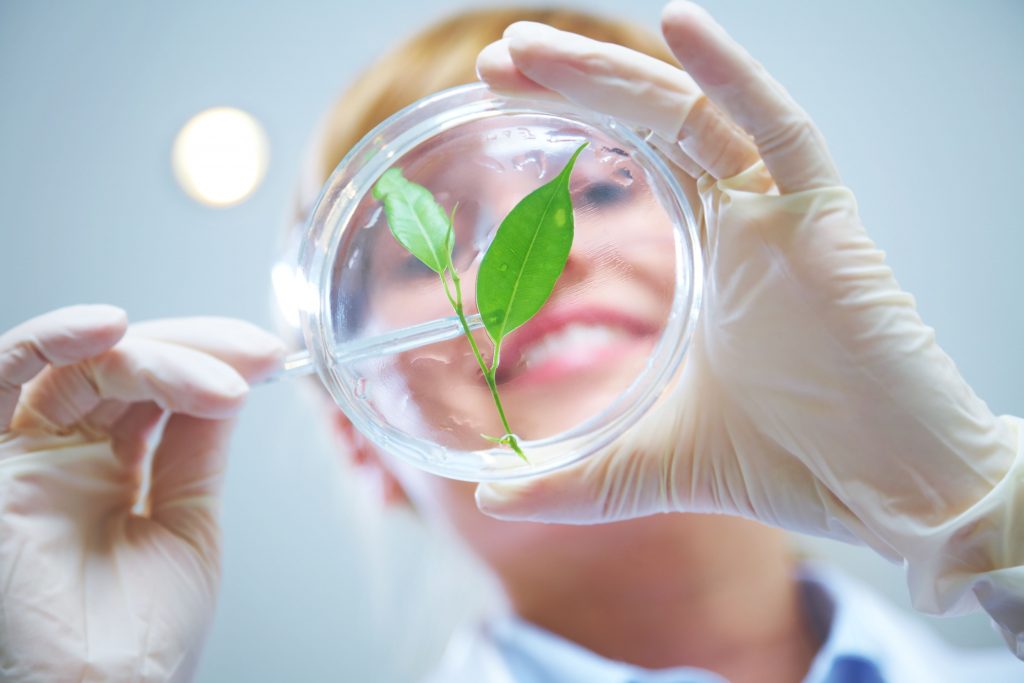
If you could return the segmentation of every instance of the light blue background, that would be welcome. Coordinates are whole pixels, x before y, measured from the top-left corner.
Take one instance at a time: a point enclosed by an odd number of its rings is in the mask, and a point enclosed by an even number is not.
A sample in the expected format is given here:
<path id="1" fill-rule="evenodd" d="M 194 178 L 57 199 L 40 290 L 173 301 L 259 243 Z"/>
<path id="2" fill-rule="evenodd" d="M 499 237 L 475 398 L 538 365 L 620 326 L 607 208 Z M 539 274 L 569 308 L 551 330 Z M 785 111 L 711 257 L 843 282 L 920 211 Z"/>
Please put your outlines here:
<path id="1" fill-rule="evenodd" d="M 125 307 L 134 319 L 196 314 L 232 315 L 269 326 L 268 272 L 273 246 L 291 207 L 293 187 L 310 132 L 337 92 L 390 44 L 450 10 L 484 2 L 390 0 L 386 15 L 364 2 L 291 2 L 72 2 L 2 0 L 0 18 L 0 330 L 53 307 L 80 302 L 109 302 Z M 1024 222 L 1021 217 L 1024 86 L 1024 4 L 1018 0 L 825 3 L 812 0 L 722 0 L 705 3 L 796 97 L 821 126 L 874 239 L 884 248 L 903 286 L 916 295 L 921 313 L 978 393 L 997 411 L 1024 415 L 1024 304 Z M 199 680 L 282 681 L 405 680 L 435 657 L 456 606 L 469 610 L 483 591 L 466 573 L 450 576 L 448 550 L 419 532 L 414 521 L 399 516 L 382 520 L 354 502 L 360 492 L 338 467 L 313 406 L 291 385 L 255 390 L 234 442 L 225 509 L 226 549 L 224 589 Z M 247 203 L 218 211 L 198 206 L 176 188 L 170 170 L 170 145 L 178 129 L 195 112 L 218 104 L 247 108 L 267 127 L 273 152 L 267 181 Z M 905 605 L 899 571 L 859 549 L 814 543 L 814 550 L 829 555 Z M 983 617 L 936 622 L 943 632 L 963 644 L 997 643 Z M 584 6 L 619 12 L 656 28 L 661 1 L 599 1 Z"/>

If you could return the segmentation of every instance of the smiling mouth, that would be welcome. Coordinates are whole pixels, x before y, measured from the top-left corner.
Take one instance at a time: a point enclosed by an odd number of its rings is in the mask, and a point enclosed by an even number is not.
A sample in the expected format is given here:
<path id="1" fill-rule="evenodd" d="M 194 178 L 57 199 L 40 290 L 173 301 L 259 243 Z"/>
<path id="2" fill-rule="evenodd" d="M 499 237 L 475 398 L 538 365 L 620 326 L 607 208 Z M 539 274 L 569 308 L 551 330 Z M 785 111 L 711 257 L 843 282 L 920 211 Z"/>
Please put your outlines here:
<path id="1" fill-rule="evenodd" d="M 502 359 L 495 379 L 498 384 L 512 384 L 519 386 L 542 384 L 613 370 L 617 361 L 641 351 L 648 353 L 656 338 L 657 328 L 641 320 L 619 313 L 591 309 L 547 316 L 528 324 L 511 336 L 502 351 Z"/>

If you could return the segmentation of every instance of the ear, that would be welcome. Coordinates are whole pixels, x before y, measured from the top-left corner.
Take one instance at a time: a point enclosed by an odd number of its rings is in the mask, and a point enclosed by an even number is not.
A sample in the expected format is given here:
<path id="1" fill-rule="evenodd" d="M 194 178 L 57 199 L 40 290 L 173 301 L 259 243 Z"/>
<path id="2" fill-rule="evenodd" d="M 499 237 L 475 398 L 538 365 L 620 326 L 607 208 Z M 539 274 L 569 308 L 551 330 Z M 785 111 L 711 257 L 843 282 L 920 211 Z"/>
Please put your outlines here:
<path id="1" fill-rule="evenodd" d="M 372 443 L 354 427 L 347 417 L 340 410 L 334 409 L 332 416 L 332 426 L 335 434 L 343 444 L 356 469 L 368 480 L 375 484 L 374 488 L 378 490 L 380 502 L 386 507 L 397 504 L 411 505 L 409 500 L 402 486 L 384 462 L 380 454 Z"/>

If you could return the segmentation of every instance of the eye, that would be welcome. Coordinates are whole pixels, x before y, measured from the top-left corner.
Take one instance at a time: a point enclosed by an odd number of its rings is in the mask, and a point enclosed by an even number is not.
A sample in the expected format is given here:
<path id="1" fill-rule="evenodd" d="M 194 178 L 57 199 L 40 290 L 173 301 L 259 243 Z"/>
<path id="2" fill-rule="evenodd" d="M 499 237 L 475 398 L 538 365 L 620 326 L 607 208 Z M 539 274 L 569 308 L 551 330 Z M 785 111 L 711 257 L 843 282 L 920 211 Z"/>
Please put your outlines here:
<path id="1" fill-rule="evenodd" d="M 588 204 L 600 206 L 605 206 L 615 204 L 625 200 L 630 194 L 629 189 L 613 182 L 602 181 L 593 183 L 586 187 L 581 194 L 582 199 Z"/>

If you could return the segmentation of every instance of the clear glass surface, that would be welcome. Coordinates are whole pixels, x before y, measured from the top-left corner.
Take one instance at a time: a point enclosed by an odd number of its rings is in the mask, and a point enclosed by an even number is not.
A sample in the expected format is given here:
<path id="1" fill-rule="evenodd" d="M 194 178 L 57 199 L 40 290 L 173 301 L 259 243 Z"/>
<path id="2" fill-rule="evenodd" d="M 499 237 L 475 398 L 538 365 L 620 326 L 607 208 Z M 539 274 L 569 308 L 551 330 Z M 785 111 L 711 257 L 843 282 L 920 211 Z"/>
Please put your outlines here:
<path id="1" fill-rule="evenodd" d="M 298 251 L 299 290 L 311 293 L 298 307 L 305 341 L 322 382 L 355 426 L 387 454 L 439 475 L 473 481 L 517 478 L 564 467 L 602 448 L 626 430 L 664 394 L 685 353 L 700 303 L 701 262 L 693 215 L 674 176 L 638 133 L 613 119 L 566 104 L 509 99 L 476 85 L 451 89 L 421 101 L 380 124 L 347 155 L 324 188 Z M 504 215 L 524 196 L 554 178 L 582 142 L 588 142 L 570 177 L 576 232 L 567 265 L 545 307 L 504 341 L 496 384 L 511 425 L 528 459 L 482 437 L 504 433 L 486 384 L 437 275 L 404 250 L 390 233 L 383 208 L 372 195 L 372 186 L 389 167 L 399 166 L 407 178 L 428 188 L 447 211 L 456 210 L 454 257 L 476 341 L 488 361 L 492 346 L 475 313 L 475 272 Z"/>

